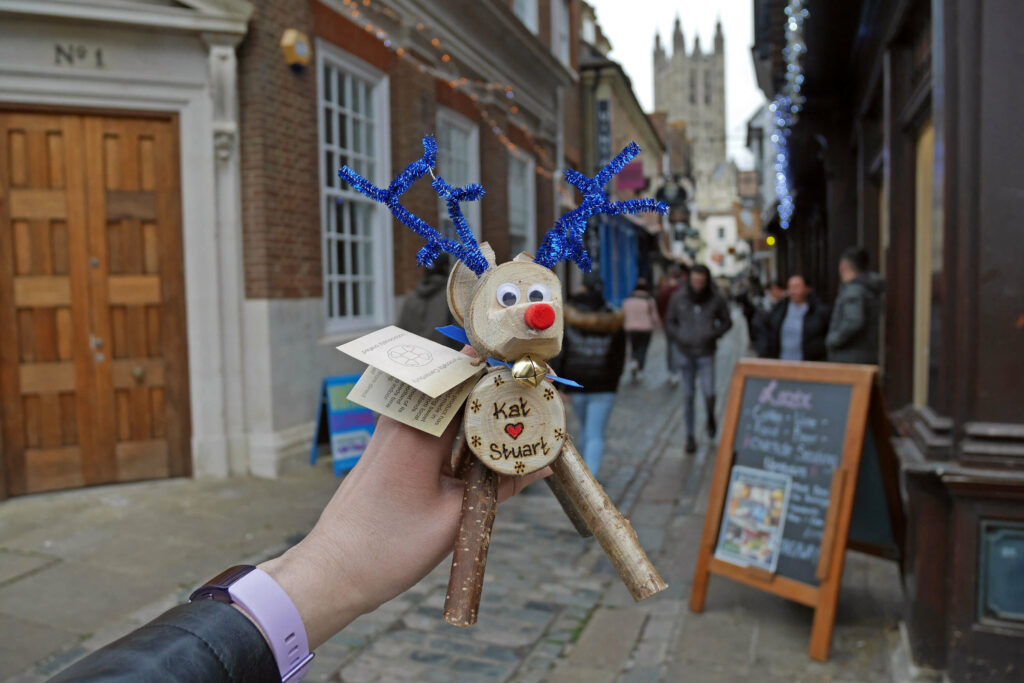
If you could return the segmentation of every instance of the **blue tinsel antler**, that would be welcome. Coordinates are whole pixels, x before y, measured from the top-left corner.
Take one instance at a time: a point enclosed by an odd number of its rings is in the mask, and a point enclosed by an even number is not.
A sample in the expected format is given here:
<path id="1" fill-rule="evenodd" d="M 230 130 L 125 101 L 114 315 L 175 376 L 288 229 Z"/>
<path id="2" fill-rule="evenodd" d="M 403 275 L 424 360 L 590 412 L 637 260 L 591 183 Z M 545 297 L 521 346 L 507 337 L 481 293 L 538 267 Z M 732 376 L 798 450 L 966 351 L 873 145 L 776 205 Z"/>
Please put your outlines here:
<path id="1" fill-rule="evenodd" d="M 433 137 L 427 136 L 423 137 L 424 156 L 413 162 L 393 180 L 386 189 L 378 188 L 346 165 L 339 170 L 338 175 L 360 193 L 387 206 L 396 219 L 428 241 L 417 253 L 417 262 L 423 266 L 430 266 L 443 251 L 449 253 L 465 264 L 478 276 L 490 267 L 463 215 L 459 204 L 464 201 L 478 200 L 485 192 L 480 184 L 471 184 L 461 188 L 451 186 L 440 177 L 434 179 L 432 186 L 437 194 L 446 201 L 449 214 L 455 226 L 460 242 L 444 236 L 401 204 L 399 198 L 414 182 L 430 172 L 436 163 L 437 145 Z"/>
<path id="2" fill-rule="evenodd" d="M 565 179 L 582 192 L 583 200 L 579 207 L 564 214 L 547 233 L 533 261 L 551 269 L 560 261 L 566 259 L 574 261 L 582 271 L 589 272 L 592 266 L 591 259 L 583 244 L 582 237 L 590 217 L 599 214 L 614 215 L 626 213 L 631 214 L 650 211 L 666 214 L 668 209 L 666 204 L 650 199 L 633 199 L 624 201 L 610 202 L 603 188 L 621 169 L 639 153 L 640 149 L 636 142 L 632 142 L 593 178 L 588 177 L 577 171 L 570 169 L 564 171 Z"/>

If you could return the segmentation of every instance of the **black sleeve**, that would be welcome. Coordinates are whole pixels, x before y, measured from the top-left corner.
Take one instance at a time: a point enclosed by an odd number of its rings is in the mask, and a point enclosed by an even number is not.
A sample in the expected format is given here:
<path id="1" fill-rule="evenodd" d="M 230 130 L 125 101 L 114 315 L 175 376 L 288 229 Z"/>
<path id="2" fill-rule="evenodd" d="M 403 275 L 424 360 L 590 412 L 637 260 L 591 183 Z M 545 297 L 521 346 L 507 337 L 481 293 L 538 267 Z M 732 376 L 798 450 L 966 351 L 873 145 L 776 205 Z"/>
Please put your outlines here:
<path id="1" fill-rule="evenodd" d="M 79 661 L 51 680 L 56 682 L 149 683 L 165 682 L 182 683 L 244 682 L 249 683 L 280 683 L 280 675 L 270 647 L 260 632 L 249 619 L 232 606 L 211 600 L 203 600 L 175 607 L 151 622 Z"/>
<path id="2" fill-rule="evenodd" d="M 626 346 L 626 334 L 624 330 L 620 329 L 614 333 L 610 350 L 611 356 L 610 360 L 611 362 L 610 368 L 613 372 L 613 376 L 617 379 L 622 373 L 625 366 Z"/>
<path id="3" fill-rule="evenodd" d="M 720 337 L 730 330 L 733 324 L 729 305 L 723 297 L 718 297 L 717 302 L 716 318 L 719 324 L 716 331 L 715 336 Z"/>

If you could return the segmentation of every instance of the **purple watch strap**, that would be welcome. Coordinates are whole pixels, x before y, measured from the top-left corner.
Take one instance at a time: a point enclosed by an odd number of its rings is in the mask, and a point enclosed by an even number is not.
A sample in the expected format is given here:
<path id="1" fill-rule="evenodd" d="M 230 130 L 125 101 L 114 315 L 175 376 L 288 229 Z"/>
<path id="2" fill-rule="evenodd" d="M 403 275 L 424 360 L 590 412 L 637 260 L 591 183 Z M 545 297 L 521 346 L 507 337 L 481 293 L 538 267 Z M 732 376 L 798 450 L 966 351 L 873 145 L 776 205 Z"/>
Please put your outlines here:
<path id="1" fill-rule="evenodd" d="M 304 676 L 313 657 L 309 649 L 306 631 L 298 610 L 283 588 L 266 573 L 258 568 L 251 571 L 228 587 L 228 592 L 233 602 L 241 606 L 261 628 L 269 641 L 283 681 L 298 681 Z"/>

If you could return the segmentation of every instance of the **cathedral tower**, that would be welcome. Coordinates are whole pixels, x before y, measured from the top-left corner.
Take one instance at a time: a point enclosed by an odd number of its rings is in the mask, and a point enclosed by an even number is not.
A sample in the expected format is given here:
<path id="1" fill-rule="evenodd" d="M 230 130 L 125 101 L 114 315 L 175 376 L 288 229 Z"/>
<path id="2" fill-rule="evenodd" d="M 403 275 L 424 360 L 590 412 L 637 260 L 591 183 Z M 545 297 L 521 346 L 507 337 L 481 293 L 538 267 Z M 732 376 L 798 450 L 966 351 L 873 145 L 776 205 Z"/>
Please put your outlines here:
<path id="1" fill-rule="evenodd" d="M 689 166 L 699 183 L 701 178 L 709 178 L 719 166 L 726 163 L 725 76 L 724 67 L 724 38 L 721 23 L 717 21 L 712 51 L 704 53 L 697 36 L 692 53 L 687 51 L 680 18 L 676 17 L 674 24 L 671 55 L 667 54 L 660 41 L 660 36 L 656 35 L 653 53 L 655 111 L 666 111 L 668 124 L 683 123 L 691 145 L 691 156 Z"/>

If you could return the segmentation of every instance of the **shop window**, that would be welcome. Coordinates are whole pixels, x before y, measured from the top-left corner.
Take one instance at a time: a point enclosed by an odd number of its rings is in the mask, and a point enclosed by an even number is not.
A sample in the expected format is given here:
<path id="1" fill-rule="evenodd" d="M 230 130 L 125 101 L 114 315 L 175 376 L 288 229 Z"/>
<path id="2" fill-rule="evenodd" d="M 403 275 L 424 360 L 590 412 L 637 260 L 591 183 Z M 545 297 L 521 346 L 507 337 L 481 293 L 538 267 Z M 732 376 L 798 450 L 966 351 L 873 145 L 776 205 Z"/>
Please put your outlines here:
<path id="1" fill-rule="evenodd" d="M 557 58 L 566 66 L 570 66 L 570 17 L 569 0 L 552 0 L 552 50 Z"/>
<path id="2" fill-rule="evenodd" d="M 934 161 L 934 127 L 930 121 L 922 126 L 917 138 L 915 153 L 915 276 L 913 395 L 914 406 L 923 406 L 928 403 L 930 386 L 934 389 L 937 382 L 937 363 L 939 359 L 939 317 L 933 309 L 933 301 L 940 291 L 939 285 L 942 273 L 942 250 L 941 227 L 936 227 L 933 203 Z"/>
<path id="3" fill-rule="evenodd" d="M 441 108 L 437 113 L 438 172 L 451 186 L 464 186 L 468 184 L 480 182 L 479 159 L 479 139 L 478 128 L 472 121 L 449 109 Z M 480 237 L 480 201 L 464 202 L 461 208 L 468 223 L 476 236 Z M 448 214 L 446 202 L 439 200 L 439 230 L 448 237 L 456 237 L 455 227 Z"/>
<path id="4" fill-rule="evenodd" d="M 1019 581 L 1024 569 L 1024 523 L 1019 522 L 986 520 L 981 523 L 981 551 L 979 555 L 978 588 L 978 619 L 991 619 L 1013 623 L 1018 626 L 1024 623 L 1024 582 Z"/>
<path id="5" fill-rule="evenodd" d="M 318 46 L 319 137 L 321 168 L 321 202 L 323 283 L 327 333 L 341 332 L 386 324 L 390 317 L 391 270 L 390 251 L 391 222 L 385 208 L 362 196 L 337 177 L 337 170 L 345 164 L 378 185 L 386 185 L 390 179 L 388 139 L 388 86 L 386 76 L 328 44 L 321 41 Z"/>
<path id="6" fill-rule="evenodd" d="M 538 0 L 513 0 L 512 7 L 513 12 L 530 31 L 536 34 L 538 31 Z"/>
<path id="7" fill-rule="evenodd" d="M 510 258 L 524 251 L 532 253 L 536 247 L 535 202 L 535 180 L 533 159 L 524 153 L 514 151 L 509 153 L 508 176 L 509 224 L 510 244 Z"/>

